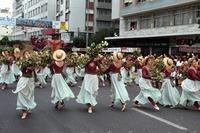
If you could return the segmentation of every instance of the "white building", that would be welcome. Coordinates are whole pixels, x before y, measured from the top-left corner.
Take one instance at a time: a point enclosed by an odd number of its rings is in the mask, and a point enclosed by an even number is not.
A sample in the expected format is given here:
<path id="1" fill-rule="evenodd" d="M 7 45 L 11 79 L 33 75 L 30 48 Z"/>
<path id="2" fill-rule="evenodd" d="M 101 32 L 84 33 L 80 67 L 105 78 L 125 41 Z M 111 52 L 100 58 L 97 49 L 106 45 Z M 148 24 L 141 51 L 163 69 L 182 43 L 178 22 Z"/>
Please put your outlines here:
<path id="1" fill-rule="evenodd" d="M 169 53 L 177 51 L 177 46 L 182 45 L 191 45 L 197 43 L 199 43 L 200 39 L 200 29 L 199 25 L 200 21 L 200 0 L 120 0 L 119 6 L 120 6 L 119 12 L 120 28 L 120 33 L 119 37 L 109 37 L 105 39 L 109 40 L 113 45 L 119 46 L 121 45 L 130 47 L 141 47 L 144 54 L 162 53 L 169 52 Z M 118 11 L 114 10 L 113 17 L 115 19 L 117 19 Z M 117 1 L 114 2 L 117 4 Z"/>
<path id="2" fill-rule="evenodd" d="M 100 29 L 109 28 L 111 27 L 111 0 L 55 0 L 57 1 L 56 18 L 57 21 L 64 21 L 68 22 L 69 26 L 68 32 L 69 32 L 75 35 L 72 36 L 76 36 L 79 33 L 84 33 L 88 32 L 90 33 L 94 33 L 100 30 Z"/>
<path id="3" fill-rule="evenodd" d="M 0 40 L 5 36 L 10 36 L 12 32 L 12 27 L 10 26 L 4 25 L 0 25 Z M 10 9 L 0 9 L 0 17 L 9 17 L 9 19 L 12 15 L 10 11 L 8 10 Z"/>
<path id="4" fill-rule="evenodd" d="M 13 5 L 13 10 L 14 14 L 13 17 L 17 18 L 21 18 L 39 20 L 51 20 L 51 21 L 56 19 L 56 0 L 20 0 L 15 0 Z M 13 37 L 16 40 L 29 40 L 29 38 L 33 35 L 41 35 L 42 33 L 41 34 L 42 29 L 40 28 L 19 27 L 18 27 L 14 28 Z"/>

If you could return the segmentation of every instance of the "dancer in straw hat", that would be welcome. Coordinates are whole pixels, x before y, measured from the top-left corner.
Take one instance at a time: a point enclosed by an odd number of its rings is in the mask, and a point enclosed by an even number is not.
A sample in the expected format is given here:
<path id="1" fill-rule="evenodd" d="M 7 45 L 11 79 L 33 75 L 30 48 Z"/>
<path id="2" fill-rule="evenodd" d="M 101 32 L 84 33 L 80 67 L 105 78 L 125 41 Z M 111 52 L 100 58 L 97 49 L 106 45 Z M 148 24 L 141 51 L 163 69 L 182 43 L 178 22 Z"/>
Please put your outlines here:
<path id="1" fill-rule="evenodd" d="M 181 105 L 186 107 L 188 105 L 193 106 L 197 109 L 200 110 L 200 104 L 199 106 L 200 98 L 200 88 L 198 83 L 200 79 L 198 75 L 197 74 L 197 60 L 194 58 L 190 58 L 188 61 L 189 66 L 190 66 L 187 72 L 188 78 L 183 81 L 181 86 L 183 90 L 182 91 L 181 97 L 180 99 L 180 103 Z"/>
<path id="2" fill-rule="evenodd" d="M 21 52 L 19 48 L 15 48 L 14 51 L 14 58 L 15 58 L 12 64 L 11 69 L 12 70 L 14 74 L 17 78 L 18 80 L 19 76 L 21 76 L 22 74 L 22 73 L 20 69 L 16 64 L 16 62 L 20 59 L 21 55 Z"/>
<path id="3" fill-rule="evenodd" d="M 60 50 L 56 50 L 53 54 L 53 58 L 54 60 L 49 66 L 53 73 L 51 87 L 52 85 L 52 91 L 51 95 L 52 103 L 55 104 L 55 108 L 59 110 L 63 108 L 64 106 L 64 99 L 70 100 L 68 99 L 73 98 L 75 97 L 73 93 L 67 84 L 62 75 L 63 70 L 64 66 L 64 60 L 66 56 L 66 53 L 62 50 L 58 49 Z"/>
<path id="4" fill-rule="evenodd" d="M 16 90 L 12 92 L 18 94 L 17 99 L 17 110 L 21 110 L 22 112 L 21 119 L 26 119 L 27 115 L 32 112 L 30 111 L 35 108 L 37 104 L 35 103 L 34 96 L 35 83 L 34 80 L 34 70 L 35 68 L 30 64 L 26 66 L 21 67 L 22 75 L 19 80 L 17 84 Z M 27 52 L 24 52 L 22 59 L 23 58 L 28 58 L 28 56 L 26 56 Z"/>
<path id="5" fill-rule="evenodd" d="M 120 70 L 122 67 L 122 60 L 123 56 L 122 53 L 116 52 L 114 52 L 113 55 L 113 62 L 110 66 L 108 70 L 110 73 L 111 84 L 111 88 L 112 96 L 111 94 L 112 101 L 112 105 L 111 103 L 110 107 L 114 107 L 114 104 L 120 103 L 122 104 L 122 108 L 121 111 L 124 111 L 126 108 L 126 101 L 129 101 L 130 99 L 123 80 L 121 77 Z"/>
<path id="6" fill-rule="evenodd" d="M 162 83 L 161 92 L 162 96 L 160 101 L 159 103 L 165 106 L 170 106 L 172 108 L 178 105 L 180 100 L 180 95 L 178 91 L 174 85 L 172 85 L 172 83 L 170 79 L 171 77 L 172 70 L 173 64 L 173 60 L 167 57 L 166 56 L 163 60 L 164 64 L 164 72 L 163 70 L 164 76 L 164 82 Z"/>
<path id="7" fill-rule="evenodd" d="M 141 90 L 137 97 L 134 100 L 134 106 L 139 107 L 141 103 L 142 104 L 150 103 L 155 110 L 159 110 L 159 108 L 156 103 L 160 100 L 161 96 L 161 94 L 159 90 L 153 87 L 151 82 L 151 78 L 149 74 L 150 73 L 150 69 L 152 62 L 152 58 L 150 57 L 146 57 L 143 62 L 144 66 L 142 69 L 142 76 L 139 81 L 139 86 Z"/>

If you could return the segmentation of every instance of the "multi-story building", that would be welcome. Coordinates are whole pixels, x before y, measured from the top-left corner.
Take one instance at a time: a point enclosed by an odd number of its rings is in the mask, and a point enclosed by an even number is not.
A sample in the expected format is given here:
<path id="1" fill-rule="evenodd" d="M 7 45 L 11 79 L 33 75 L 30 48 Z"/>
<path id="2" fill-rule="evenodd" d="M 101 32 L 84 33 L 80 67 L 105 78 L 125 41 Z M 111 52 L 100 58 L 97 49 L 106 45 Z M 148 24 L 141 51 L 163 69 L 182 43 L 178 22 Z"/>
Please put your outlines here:
<path id="1" fill-rule="evenodd" d="M 120 35 L 117 37 L 111 37 L 105 38 L 112 44 L 116 46 L 141 47 L 144 54 L 163 53 L 169 52 L 170 54 L 178 51 L 177 46 L 184 45 L 190 45 L 194 44 L 199 43 L 200 37 L 200 0 L 120 0 L 119 18 L 120 22 Z"/>
<path id="2" fill-rule="evenodd" d="M 12 27 L 7 25 L 0 25 L 0 40 L 5 36 L 10 36 L 12 31 Z M 0 17 L 11 17 L 12 16 L 10 11 L 8 10 L 10 9 L 0 9 Z"/>
<path id="3" fill-rule="evenodd" d="M 51 20 L 51 21 L 56 19 L 56 1 L 54 0 L 14 0 L 13 7 L 13 17 L 16 18 L 21 18 L 39 20 Z M 13 39 L 20 40 L 29 40 L 30 36 L 35 35 L 39 35 L 43 34 L 40 32 L 44 29 L 38 28 L 20 27 L 16 27 L 13 31 L 13 36 L 12 34 Z"/>
<path id="4" fill-rule="evenodd" d="M 84 36 L 86 32 L 87 33 L 92 34 L 100 30 L 101 29 L 110 28 L 111 26 L 111 0 L 14 0 L 13 5 L 13 10 L 14 14 L 13 17 L 18 18 L 22 17 L 23 18 L 33 19 L 40 20 L 52 20 L 68 22 L 68 29 L 66 30 L 61 30 L 58 32 L 66 32 L 71 33 L 72 37 L 80 35 L 82 32 Z M 41 30 L 43 29 L 38 28 L 16 27 L 14 30 L 13 34 L 15 39 L 22 40 L 26 39 L 26 40 L 32 35 L 41 35 Z"/>
<path id="5" fill-rule="evenodd" d="M 72 33 L 74 36 L 79 35 L 76 33 L 94 33 L 102 29 L 109 28 L 111 27 L 111 0 L 55 0 L 57 1 L 56 8 L 56 20 L 59 21 L 64 21 L 68 22 L 68 32 Z"/>

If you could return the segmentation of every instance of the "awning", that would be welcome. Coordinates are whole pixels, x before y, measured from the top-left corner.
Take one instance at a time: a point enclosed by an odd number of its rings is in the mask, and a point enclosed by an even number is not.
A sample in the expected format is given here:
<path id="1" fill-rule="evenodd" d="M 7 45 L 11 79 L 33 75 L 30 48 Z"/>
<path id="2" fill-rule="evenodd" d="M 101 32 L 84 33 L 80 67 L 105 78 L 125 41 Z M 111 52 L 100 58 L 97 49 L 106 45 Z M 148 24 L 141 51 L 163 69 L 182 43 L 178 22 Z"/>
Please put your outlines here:
<path id="1" fill-rule="evenodd" d="M 105 40 L 117 40 L 130 39 L 145 38 L 153 38 L 166 37 L 181 36 L 186 36 L 195 35 L 199 35 L 200 37 L 200 32 L 196 33 L 182 33 L 168 34 L 153 35 L 147 35 L 149 36 L 145 35 L 138 36 L 140 35 L 136 36 L 125 36 L 111 37 L 106 37 Z"/>

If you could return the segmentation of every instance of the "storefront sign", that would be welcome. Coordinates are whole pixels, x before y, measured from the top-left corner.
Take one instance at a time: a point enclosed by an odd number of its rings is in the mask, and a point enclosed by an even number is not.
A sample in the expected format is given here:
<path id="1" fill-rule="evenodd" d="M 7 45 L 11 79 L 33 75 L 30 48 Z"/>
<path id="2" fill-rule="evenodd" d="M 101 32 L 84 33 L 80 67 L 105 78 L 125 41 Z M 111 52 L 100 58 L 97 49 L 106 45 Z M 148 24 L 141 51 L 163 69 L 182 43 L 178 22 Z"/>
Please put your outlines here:
<path id="1" fill-rule="evenodd" d="M 179 51 L 181 52 L 194 53 L 200 53 L 200 47 L 194 47 L 186 45 L 181 45 L 183 46 L 179 46 Z"/>

